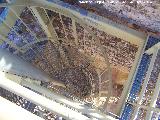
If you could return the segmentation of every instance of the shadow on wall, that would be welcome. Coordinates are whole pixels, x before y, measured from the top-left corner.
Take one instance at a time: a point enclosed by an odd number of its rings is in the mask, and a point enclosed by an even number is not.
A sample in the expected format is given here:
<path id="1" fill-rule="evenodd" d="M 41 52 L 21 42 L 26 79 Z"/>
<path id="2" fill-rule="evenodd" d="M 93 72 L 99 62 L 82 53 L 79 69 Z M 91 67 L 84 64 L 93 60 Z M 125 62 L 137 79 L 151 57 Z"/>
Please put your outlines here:
<path id="1" fill-rule="evenodd" d="M 0 71 L 10 72 L 9 73 L 25 76 L 29 76 L 28 77 L 43 81 L 46 81 L 47 82 L 51 80 L 52 79 L 47 76 L 49 75 L 47 75 L 42 71 L 36 68 L 30 64 L 24 61 L 18 57 L 14 55 L 13 55 L 7 51 L 3 49 L 0 49 Z"/>

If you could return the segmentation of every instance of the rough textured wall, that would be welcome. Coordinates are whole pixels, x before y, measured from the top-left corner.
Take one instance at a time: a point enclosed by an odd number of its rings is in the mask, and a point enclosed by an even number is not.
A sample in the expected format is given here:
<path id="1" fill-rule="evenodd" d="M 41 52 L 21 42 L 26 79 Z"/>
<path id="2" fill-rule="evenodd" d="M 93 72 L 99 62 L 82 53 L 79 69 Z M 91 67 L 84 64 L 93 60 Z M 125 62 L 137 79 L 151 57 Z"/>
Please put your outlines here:
<path id="1" fill-rule="evenodd" d="M 136 0 L 103 0 L 101 1 L 105 1 L 104 4 L 95 4 L 83 3 L 81 5 L 79 1 L 78 3 L 78 0 L 71 1 L 73 0 L 61 0 L 70 4 L 81 7 L 89 11 L 97 14 L 110 19 L 118 23 L 123 24 L 131 28 L 148 33 L 150 33 L 157 36 L 160 36 L 160 1 L 158 0 L 150 0 L 144 1 L 146 0 L 141 0 L 141 3 Z M 92 1 L 97 1 L 95 0 L 89 0 Z M 86 0 L 82 0 L 80 1 L 84 1 Z"/>

